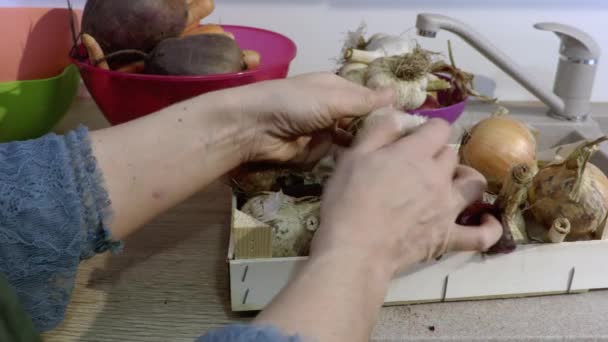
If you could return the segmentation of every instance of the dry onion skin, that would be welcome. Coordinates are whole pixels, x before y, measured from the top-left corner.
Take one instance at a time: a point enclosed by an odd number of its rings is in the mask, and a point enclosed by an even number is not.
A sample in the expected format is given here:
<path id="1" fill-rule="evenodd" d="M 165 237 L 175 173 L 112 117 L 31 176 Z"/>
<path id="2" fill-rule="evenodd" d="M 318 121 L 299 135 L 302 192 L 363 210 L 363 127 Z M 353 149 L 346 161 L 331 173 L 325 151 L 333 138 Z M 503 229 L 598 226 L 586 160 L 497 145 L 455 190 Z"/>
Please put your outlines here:
<path id="1" fill-rule="evenodd" d="M 320 198 L 316 197 L 303 198 L 297 199 L 286 195 L 281 192 L 262 194 L 251 199 L 241 208 L 242 212 L 272 227 L 272 258 L 307 256 L 309 255 L 310 246 L 315 233 L 319 227 L 320 221 Z"/>
<path id="2" fill-rule="evenodd" d="M 517 165 L 524 164 L 531 168 L 536 169 L 536 163 L 537 143 L 535 137 L 527 125 L 511 117 L 503 111 L 498 111 L 490 117 L 479 122 L 468 132 L 464 134 L 459 151 L 460 162 L 475 169 L 482 174 L 488 180 L 488 192 L 495 194 L 499 192 L 513 167 Z"/>
<path id="3" fill-rule="evenodd" d="M 570 224 L 569 233 L 564 240 L 568 241 L 574 241 L 596 239 L 603 239 L 608 211 L 608 178 L 598 167 L 592 164 L 589 160 L 598 149 L 598 144 L 608 139 L 604 137 L 595 141 L 583 143 L 561 163 L 554 163 L 540 169 L 529 192 L 530 209 L 534 218 L 548 230 L 553 226 L 554 220 L 560 217 L 567 219 Z"/>

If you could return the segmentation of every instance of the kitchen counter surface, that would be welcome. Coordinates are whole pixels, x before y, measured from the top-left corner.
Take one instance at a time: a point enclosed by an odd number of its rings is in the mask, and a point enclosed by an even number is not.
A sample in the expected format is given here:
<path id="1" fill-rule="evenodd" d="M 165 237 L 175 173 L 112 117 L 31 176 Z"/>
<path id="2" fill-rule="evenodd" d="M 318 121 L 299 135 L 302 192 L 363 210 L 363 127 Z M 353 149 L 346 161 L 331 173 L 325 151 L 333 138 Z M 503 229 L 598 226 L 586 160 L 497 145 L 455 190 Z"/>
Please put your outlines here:
<path id="1" fill-rule="evenodd" d="M 214 184 L 149 224 L 134 237 L 127 241 L 122 256 L 102 255 L 83 263 L 78 274 L 76 289 L 65 322 L 56 330 L 45 335 L 46 341 L 190 341 L 209 329 L 233 322 L 248 321 L 253 316 L 232 313 L 229 308 L 229 292 L 228 269 L 226 262 L 230 205 L 230 192 L 224 185 Z M 557 337 L 567 337 L 579 340 L 608 339 L 608 325 L 604 323 L 608 313 L 608 290 L 589 293 L 544 297 L 414 305 L 383 308 L 373 335 L 373 340 L 484 340 L 542 340 Z M 108 126 L 91 100 L 78 100 L 69 116 L 57 128 L 57 132 L 62 132 L 81 122 L 95 129 Z M 608 105 L 596 105 L 597 120 L 608 124 Z M 542 111 L 542 107 L 530 104 L 511 104 L 514 110 Z M 486 107 L 475 107 L 472 111 L 481 110 Z"/>

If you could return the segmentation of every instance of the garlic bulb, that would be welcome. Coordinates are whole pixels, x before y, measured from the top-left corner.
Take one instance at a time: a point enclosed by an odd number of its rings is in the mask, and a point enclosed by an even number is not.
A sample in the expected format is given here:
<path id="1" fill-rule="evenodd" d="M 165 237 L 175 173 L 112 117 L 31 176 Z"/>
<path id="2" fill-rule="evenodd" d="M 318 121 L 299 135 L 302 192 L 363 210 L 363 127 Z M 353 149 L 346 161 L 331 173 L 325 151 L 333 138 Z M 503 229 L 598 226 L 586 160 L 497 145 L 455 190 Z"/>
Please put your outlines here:
<path id="1" fill-rule="evenodd" d="M 338 75 L 353 82 L 361 85 L 365 85 L 366 76 L 368 69 L 368 65 L 363 63 L 347 63 L 339 70 Z"/>
<path id="2" fill-rule="evenodd" d="M 350 42 L 350 47 L 343 49 L 343 58 L 348 62 L 355 62 L 368 64 L 379 58 L 386 57 L 400 56 L 406 54 L 411 53 L 415 47 L 411 42 L 400 36 L 386 34 L 384 33 L 377 33 L 372 36 L 365 44 L 363 48 L 352 46 L 354 41 L 351 36 Z"/>
<path id="3" fill-rule="evenodd" d="M 583 143 L 562 162 L 550 164 L 540 169 L 529 192 L 530 209 L 534 218 L 548 230 L 552 227 L 555 219 L 561 217 L 568 220 L 570 224 L 570 231 L 565 240 L 570 241 L 605 238 L 604 234 L 608 212 L 608 178 L 600 169 L 589 161 L 591 157 L 598 149 L 598 144 L 608 139 L 604 137 L 595 141 Z"/>
<path id="4" fill-rule="evenodd" d="M 428 95 L 427 91 L 434 91 L 450 88 L 450 84 L 446 81 L 437 78 L 429 73 L 431 66 L 431 61 L 430 54 L 423 50 L 418 48 L 411 53 L 402 56 L 378 58 L 371 63 L 367 71 L 365 85 L 372 89 L 377 89 L 390 87 L 394 89 L 396 93 L 394 107 L 404 110 L 412 110 L 421 107 L 425 102 Z"/>
<path id="5" fill-rule="evenodd" d="M 366 51 L 380 51 L 384 57 L 398 56 L 412 52 L 415 46 L 409 41 L 400 36 L 386 34 L 384 33 L 377 33 L 372 36 L 369 40 L 365 48 Z"/>
<path id="6" fill-rule="evenodd" d="M 281 192 L 263 194 L 250 199 L 241 209 L 241 211 L 251 216 L 259 221 L 267 224 L 272 227 L 273 235 L 272 245 L 273 257 L 288 257 L 307 256 L 309 253 L 310 245 L 315 233 L 319 226 L 320 208 L 320 199 L 315 197 L 297 199 L 286 195 Z"/>
<path id="7" fill-rule="evenodd" d="M 423 105 L 427 97 L 426 89 L 428 85 L 428 79 L 422 75 L 419 79 L 405 81 L 401 79 L 390 70 L 390 61 L 380 59 L 375 61 L 370 65 L 366 85 L 373 89 L 377 89 L 391 87 L 396 90 L 394 105 L 398 108 L 403 108 L 406 110 L 410 110 L 418 108 Z"/>

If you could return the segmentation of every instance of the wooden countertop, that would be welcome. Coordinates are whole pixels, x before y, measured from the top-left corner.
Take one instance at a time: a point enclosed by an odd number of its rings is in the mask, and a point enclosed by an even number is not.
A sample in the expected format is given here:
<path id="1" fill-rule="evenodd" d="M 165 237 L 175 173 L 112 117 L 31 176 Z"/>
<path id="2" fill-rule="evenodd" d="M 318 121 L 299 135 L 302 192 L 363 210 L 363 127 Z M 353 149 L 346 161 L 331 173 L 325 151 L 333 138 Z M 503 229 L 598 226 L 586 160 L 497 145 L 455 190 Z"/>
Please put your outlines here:
<path id="1" fill-rule="evenodd" d="M 124 252 L 119 255 L 101 255 L 83 263 L 78 274 L 76 286 L 66 319 L 58 329 L 45 335 L 45 341 L 144 341 L 148 342 L 159 341 L 191 342 L 207 330 L 230 323 L 247 321 L 253 316 L 231 313 L 229 303 L 229 278 L 226 260 L 230 212 L 230 196 L 228 188 L 220 184 L 214 184 L 206 190 L 186 201 L 149 224 L 126 242 Z M 583 294 L 520 299 L 428 304 L 384 308 L 374 334 L 374 340 L 400 340 L 430 338 L 437 340 L 444 338 L 467 340 L 478 338 L 485 340 L 518 336 L 536 340 L 542 337 L 608 337 L 608 325 L 603 323 L 608 315 L 608 290 Z M 63 124 L 65 129 L 77 121 L 96 127 L 104 126 L 104 121 L 98 117 L 91 119 L 93 104 L 83 102 L 75 105 L 76 119 L 68 117 Z M 82 118 L 83 110 L 90 115 Z"/>
<path id="2" fill-rule="evenodd" d="M 214 184 L 205 191 L 193 197 L 149 224 L 133 237 L 126 241 L 123 253 L 119 255 L 101 255 L 83 263 L 78 274 L 76 286 L 66 319 L 58 329 L 46 335 L 45 341 L 191 341 L 208 329 L 248 318 L 230 313 L 228 268 L 226 261 L 230 213 L 230 196 L 228 188 L 220 184 Z"/>

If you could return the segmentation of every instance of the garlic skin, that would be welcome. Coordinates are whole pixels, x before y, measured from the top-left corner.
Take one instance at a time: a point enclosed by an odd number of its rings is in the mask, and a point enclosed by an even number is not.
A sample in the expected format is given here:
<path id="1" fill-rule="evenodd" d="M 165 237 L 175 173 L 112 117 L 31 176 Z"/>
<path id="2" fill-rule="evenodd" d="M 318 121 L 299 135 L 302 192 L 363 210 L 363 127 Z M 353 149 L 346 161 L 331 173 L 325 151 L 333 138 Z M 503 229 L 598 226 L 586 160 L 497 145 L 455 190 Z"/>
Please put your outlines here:
<path id="1" fill-rule="evenodd" d="M 281 192 L 263 194 L 255 197 L 249 200 L 241 209 L 241 211 L 251 216 L 259 221 L 267 224 L 272 227 L 273 233 L 272 249 L 274 258 L 279 257 L 290 257 L 307 256 L 309 253 L 310 245 L 315 233 L 319 226 L 320 212 L 320 198 L 307 198 L 297 199 L 286 195 Z"/>
<path id="2" fill-rule="evenodd" d="M 347 63 L 339 70 L 338 75 L 353 82 L 364 86 L 368 69 L 368 65 L 363 63 Z"/>
<path id="3" fill-rule="evenodd" d="M 561 217 L 570 221 L 570 231 L 564 240 L 575 241 L 602 238 L 608 215 L 608 178 L 599 168 L 588 161 L 598 148 L 598 141 L 581 145 L 562 162 L 558 164 L 554 163 L 540 169 L 529 192 L 530 209 L 534 218 L 548 230 L 553 226 L 555 218 Z"/>
<path id="4" fill-rule="evenodd" d="M 347 32 L 341 52 L 341 56 L 345 56 L 349 50 L 354 49 L 361 49 L 366 47 L 367 43 L 365 36 L 367 30 L 367 26 L 365 23 L 361 23 L 355 31 L 351 31 Z M 342 64 L 345 60 L 341 60 Z"/>
<path id="5" fill-rule="evenodd" d="M 415 46 L 409 41 L 400 36 L 386 34 L 384 33 L 375 33 L 369 40 L 365 48 L 366 51 L 374 51 L 378 53 L 383 57 L 387 57 L 403 55 L 412 52 Z"/>
<path id="6" fill-rule="evenodd" d="M 391 57 L 402 56 L 411 53 L 415 50 L 415 46 L 407 40 L 400 36 L 389 35 L 382 33 L 378 33 L 372 36 L 369 41 L 368 41 L 363 44 L 359 41 L 358 46 L 354 46 L 360 37 L 357 38 L 357 34 L 351 33 L 342 51 L 343 55 L 343 61 L 369 64 L 377 59 L 385 57 Z"/>
<path id="7" fill-rule="evenodd" d="M 423 116 L 405 113 L 397 110 L 391 107 L 385 107 L 376 110 L 369 114 L 364 120 L 361 126 L 357 131 L 355 140 L 355 144 L 362 137 L 366 135 L 369 130 L 371 129 L 386 116 L 395 114 L 403 136 L 409 135 L 428 121 L 428 118 Z"/>

